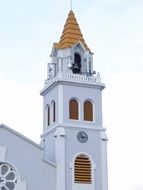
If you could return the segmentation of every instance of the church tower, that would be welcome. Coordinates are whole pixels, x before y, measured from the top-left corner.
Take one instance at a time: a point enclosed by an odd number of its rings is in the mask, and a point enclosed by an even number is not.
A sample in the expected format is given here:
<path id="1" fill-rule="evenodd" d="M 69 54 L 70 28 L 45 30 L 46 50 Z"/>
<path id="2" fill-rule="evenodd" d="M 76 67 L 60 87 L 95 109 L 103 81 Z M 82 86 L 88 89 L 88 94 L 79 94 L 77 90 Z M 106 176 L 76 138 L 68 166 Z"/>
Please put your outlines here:
<path id="1" fill-rule="evenodd" d="M 56 190 L 108 190 L 107 175 L 107 156 L 106 147 L 107 139 L 102 122 L 102 90 L 106 87 L 101 81 L 100 75 L 93 70 L 93 54 L 84 39 L 74 14 L 72 10 L 70 10 L 60 39 L 58 43 L 54 43 L 51 54 L 51 63 L 48 63 L 47 74 L 47 78 L 45 82 L 44 87 L 40 94 L 43 96 L 43 134 L 40 136 L 44 145 L 43 156 L 46 161 L 50 160 L 51 164 L 55 165 L 56 169 Z"/>

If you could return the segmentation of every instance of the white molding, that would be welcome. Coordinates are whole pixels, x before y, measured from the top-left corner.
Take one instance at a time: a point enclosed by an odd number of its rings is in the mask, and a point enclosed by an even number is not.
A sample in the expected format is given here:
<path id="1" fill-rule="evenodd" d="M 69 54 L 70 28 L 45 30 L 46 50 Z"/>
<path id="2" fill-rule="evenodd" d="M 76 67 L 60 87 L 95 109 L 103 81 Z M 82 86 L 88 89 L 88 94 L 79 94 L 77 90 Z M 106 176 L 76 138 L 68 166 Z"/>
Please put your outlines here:
<path id="1" fill-rule="evenodd" d="M 65 135 L 65 131 L 63 127 L 61 127 L 57 129 L 54 136 L 56 137 L 60 136 L 63 137 L 67 136 Z"/>
<path id="2" fill-rule="evenodd" d="M 55 132 L 58 126 L 54 124 L 51 128 L 51 126 L 48 126 L 40 136 L 40 138 L 42 138 L 46 136 L 48 134 L 50 134 L 54 132 L 54 130 Z"/>
<path id="3" fill-rule="evenodd" d="M 101 140 L 104 141 L 108 141 L 108 138 L 105 132 L 102 132 L 101 135 Z"/>
<path id="4" fill-rule="evenodd" d="M 87 50 L 84 46 L 82 42 L 80 40 L 76 42 L 73 46 L 74 50 L 79 44 L 85 53 Z"/>
<path id="5" fill-rule="evenodd" d="M 67 129 L 77 130 L 77 129 L 79 130 L 82 129 L 80 128 L 89 130 L 94 131 L 92 130 L 96 131 L 100 131 L 98 132 L 102 131 L 106 131 L 106 127 L 105 129 L 104 127 L 95 125 L 95 124 L 94 122 L 92 126 L 91 122 L 89 127 L 89 123 L 87 121 L 85 125 L 84 121 L 82 124 L 80 121 L 78 125 L 77 121 L 78 122 L 76 119 L 76 123 L 73 122 L 69 123 L 60 123 L 56 124 L 51 128 L 52 127 L 47 128 L 47 129 L 43 134 L 42 133 L 40 137 L 43 138 L 47 135 L 52 133 L 52 132 L 56 131 L 57 128 L 63 127 Z"/>
<path id="6" fill-rule="evenodd" d="M 42 157 L 42 160 L 52 166 L 56 168 L 57 166 L 55 163 L 49 160 L 44 157 Z"/>
<path id="7" fill-rule="evenodd" d="M 6 147 L 2 146 L 0 146 L 0 162 L 4 162 L 6 157 Z"/>
<path id="8" fill-rule="evenodd" d="M 89 77 L 77 74 L 63 74 L 62 77 L 59 77 L 57 76 L 49 80 L 46 80 L 45 87 L 41 90 L 40 95 L 44 96 L 44 95 L 56 86 L 60 84 L 66 84 L 70 86 L 71 85 L 84 87 L 93 88 L 99 88 L 97 89 L 103 90 L 105 88 L 105 84 L 103 83 L 98 82 L 96 78 L 97 77 Z"/>

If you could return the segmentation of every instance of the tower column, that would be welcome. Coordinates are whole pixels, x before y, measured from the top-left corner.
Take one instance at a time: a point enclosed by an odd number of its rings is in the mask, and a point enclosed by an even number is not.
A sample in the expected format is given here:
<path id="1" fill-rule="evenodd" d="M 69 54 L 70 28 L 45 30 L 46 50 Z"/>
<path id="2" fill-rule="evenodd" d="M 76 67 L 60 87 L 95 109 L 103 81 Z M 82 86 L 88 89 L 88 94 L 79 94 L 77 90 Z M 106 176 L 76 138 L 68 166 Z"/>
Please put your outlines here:
<path id="1" fill-rule="evenodd" d="M 56 190 L 65 190 L 65 132 L 64 128 L 60 127 L 59 129 L 58 127 L 55 133 L 56 142 L 55 143 L 55 154 L 57 169 L 57 181 L 56 186 L 57 184 Z"/>

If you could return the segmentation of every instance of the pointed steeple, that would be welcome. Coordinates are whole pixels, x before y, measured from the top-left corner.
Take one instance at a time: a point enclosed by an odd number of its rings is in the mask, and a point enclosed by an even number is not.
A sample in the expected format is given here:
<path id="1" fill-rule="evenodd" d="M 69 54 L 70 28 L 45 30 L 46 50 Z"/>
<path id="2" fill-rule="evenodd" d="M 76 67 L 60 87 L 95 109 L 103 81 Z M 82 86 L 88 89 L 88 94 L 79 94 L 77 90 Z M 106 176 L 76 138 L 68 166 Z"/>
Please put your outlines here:
<path id="1" fill-rule="evenodd" d="M 84 39 L 78 24 L 75 16 L 72 10 L 71 9 L 68 15 L 68 17 L 64 26 L 64 27 L 59 43 L 56 44 L 56 48 L 59 49 L 69 48 L 77 42 L 80 41 L 83 45 L 85 48 L 89 50 L 89 49 Z"/>

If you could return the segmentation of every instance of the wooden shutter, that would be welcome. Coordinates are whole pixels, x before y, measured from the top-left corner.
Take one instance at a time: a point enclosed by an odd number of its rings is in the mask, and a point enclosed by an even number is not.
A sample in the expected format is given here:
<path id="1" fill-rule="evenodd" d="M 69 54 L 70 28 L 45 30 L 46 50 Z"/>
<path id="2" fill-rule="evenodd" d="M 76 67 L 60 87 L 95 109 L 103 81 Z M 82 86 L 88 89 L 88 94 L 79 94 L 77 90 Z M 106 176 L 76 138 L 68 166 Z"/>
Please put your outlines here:
<path id="1" fill-rule="evenodd" d="M 84 120 L 87 121 L 93 121 L 93 106 L 91 102 L 89 101 L 85 101 L 84 104 Z"/>
<path id="2" fill-rule="evenodd" d="M 73 99 L 71 101 L 70 99 L 69 106 L 69 118 L 72 119 L 78 120 L 78 104 L 77 100 Z"/>

